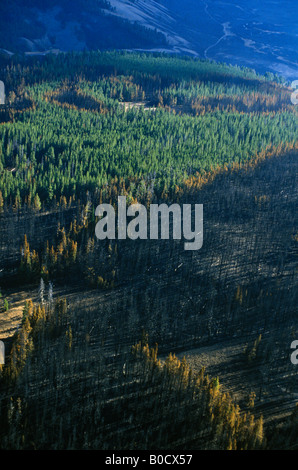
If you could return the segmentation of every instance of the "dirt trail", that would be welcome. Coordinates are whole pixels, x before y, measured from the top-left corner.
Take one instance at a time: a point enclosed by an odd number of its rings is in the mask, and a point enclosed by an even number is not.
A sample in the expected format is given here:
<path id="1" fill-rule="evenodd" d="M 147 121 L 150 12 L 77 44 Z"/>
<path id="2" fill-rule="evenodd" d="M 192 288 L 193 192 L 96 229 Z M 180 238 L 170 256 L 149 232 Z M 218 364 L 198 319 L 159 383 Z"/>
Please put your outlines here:
<path id="1" fill-rule="evenodd" d="M 22 318 L 24 305 L 27 300 L 32 299 L 36 296 L 36 290 L 29 289 L 24 291 L 12 292 L 5 296 L 9 304 L 9 310 L 7 311 L 2 310 L 0 313 L 0 339 L 6 339 L 12 337 L 15 332 L 19 326 Z"/>

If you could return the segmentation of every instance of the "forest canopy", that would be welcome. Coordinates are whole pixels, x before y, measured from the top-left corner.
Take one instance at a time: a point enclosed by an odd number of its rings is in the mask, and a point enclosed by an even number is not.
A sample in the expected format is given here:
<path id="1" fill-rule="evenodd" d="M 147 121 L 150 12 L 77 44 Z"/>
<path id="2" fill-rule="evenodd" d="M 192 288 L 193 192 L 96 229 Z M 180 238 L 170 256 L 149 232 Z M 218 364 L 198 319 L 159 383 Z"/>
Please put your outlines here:
<path id="1" fill-rule="evenodd" d="M 100 191 L 104 191 L 107 185 L 121 181 L 122 187 L 133 198 L 141 198 L 140 191 L 153 193 L 158 197 L 175 192 L 192 175 L 203 175 L 215 168 L 245 163 L 261 152 L 284 145 L 294 147 L 297 136 L 297 112 L 291 102 L 289 89 L 267 77 L 259 76 L 252 70 L 188 58 L 171 57 L 161 54 L 138 54 L 114 52 L 84 52 L 45 57 L 43 61 L 13 59 L 3 67 L 1 77 L 6 85 L 7 105 L 0 110 L 0 170 L 1 174 L 0 195 L 1 206 L 28 207 L 36 199 L 35 208 L 52 205 L 64 197 L 86 201 L 86 195 L 98 199 Z"/>

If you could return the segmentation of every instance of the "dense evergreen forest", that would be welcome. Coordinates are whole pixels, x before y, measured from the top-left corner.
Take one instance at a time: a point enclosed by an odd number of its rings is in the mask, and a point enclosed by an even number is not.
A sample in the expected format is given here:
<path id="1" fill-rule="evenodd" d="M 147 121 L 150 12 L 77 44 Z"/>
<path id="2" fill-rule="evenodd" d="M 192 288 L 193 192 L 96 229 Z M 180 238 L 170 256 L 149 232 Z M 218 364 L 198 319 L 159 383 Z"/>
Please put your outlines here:
<path id="1" fill-rule="evenodd" d="M 297 166 L 297 110 L 291 102 L 291 89 L 277 77 L 257 75 L 253 70 L 189 58 L 122 52 L 86 52 L 44 56 L 41 60 L 18 56 L 0 60 L 0 78 L 6 86 L 6 104 L 0 107 L 0 244 L 1 324 L 10 313 L 10 292 L 36 292 L 33 302 L 28 296 L 13 336 L 7 334 L 7 361 L 2 370 L 0 389 L 1 448 L 33 449 L 256 449 L 297 447 L 297 413 L 294 400 L 298 374 L 286 356 L 285 345 L 297 332 L 294 258 L 297 254 L 296 180 Z M 125 195 L 128 203 L 195 202 L 204 203 L 206 240 L 202 253 L 185 253 L 177 242 L 114 241 L 99 242 L 95 236 L 95 207 L 102 201 L 116 206 L 118 195 Z M 203 365 L 199 370 L 173 354 L 237 338 L 242 348 L 237 367 L 253 382 L 238 401 Z M 275 387 L 286 387 L 286 396 L 270 399 Z"/>

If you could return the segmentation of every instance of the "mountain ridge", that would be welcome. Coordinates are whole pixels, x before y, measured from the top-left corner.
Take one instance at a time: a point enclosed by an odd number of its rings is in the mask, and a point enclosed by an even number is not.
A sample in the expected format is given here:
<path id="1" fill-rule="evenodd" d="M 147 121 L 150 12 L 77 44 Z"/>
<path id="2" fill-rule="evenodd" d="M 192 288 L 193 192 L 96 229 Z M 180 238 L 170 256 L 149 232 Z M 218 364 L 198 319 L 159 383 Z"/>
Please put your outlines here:
<path id="1" fill-rule="evenodd" d="M 207 0 L 196 1 L 186 0 L 182 6 L 177 0 L 87 0 L 75 0 L 70 4 L 64 0 L 53 0 L 45 4 L 38 0 L 14 0 L 8 5 L 0 5 L 0 50 L 5 56 L 18 52 L 28 55 L 88 50 L 103 50 L 120 49 L 181 54 L 253 68 L 258 72 L 273 72 L 292 80 L 297 78 L 298 59 L 296 26 L 297 22 L 293 1 L 287 0 L 281 6 L 272 0 L 266 0 L 261 6 L 254 0 L 247 2 L 240 0 L 233 4 Z M 21 9 L 22 15 L 15 14 Z"/>

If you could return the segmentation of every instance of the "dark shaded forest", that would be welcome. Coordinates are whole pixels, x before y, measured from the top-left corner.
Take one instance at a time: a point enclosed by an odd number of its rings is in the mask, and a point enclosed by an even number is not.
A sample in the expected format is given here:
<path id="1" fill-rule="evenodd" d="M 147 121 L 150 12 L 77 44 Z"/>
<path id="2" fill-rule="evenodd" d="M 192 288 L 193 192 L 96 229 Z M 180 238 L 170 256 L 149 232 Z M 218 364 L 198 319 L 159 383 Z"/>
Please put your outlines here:
<path id="1" fill-rule="evenodd" d="M 36 292 L 23 306 L 18 329 L 7 337 L 7 361 L 2 371 L 0 388 L 1 416 L 1 447 L 11 449 L 297 449 L 297 368 L 290 360 L 290 344 L 297 334 L 297 183 L 297 112 L 291 102 L 288 87 L 248 70 L 202 61 L 163 56 L 120 53 L 85 53 L 46 58 L 42 61 L 10 62 L 1 68 L 7 92 L 7 104 L 1 111 L 0 140 L 1 182 L 0 281 L 4 299 L 8 299 L 0 315 L 10 315 L 10 292 Z M 185 252 L 182 240 L 97 240 L 95 236 L 95 207 L 103 201 L 116 205 L 118 195 L 125 195 L 128 203 L 198 203 L 204 205 L 204 244 L 198 252 Z M 227 348 L 233 352 L 227 357 L 219 357 Z"/>

